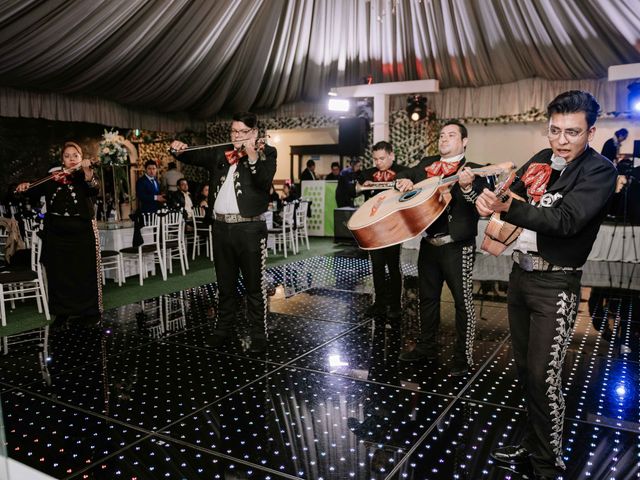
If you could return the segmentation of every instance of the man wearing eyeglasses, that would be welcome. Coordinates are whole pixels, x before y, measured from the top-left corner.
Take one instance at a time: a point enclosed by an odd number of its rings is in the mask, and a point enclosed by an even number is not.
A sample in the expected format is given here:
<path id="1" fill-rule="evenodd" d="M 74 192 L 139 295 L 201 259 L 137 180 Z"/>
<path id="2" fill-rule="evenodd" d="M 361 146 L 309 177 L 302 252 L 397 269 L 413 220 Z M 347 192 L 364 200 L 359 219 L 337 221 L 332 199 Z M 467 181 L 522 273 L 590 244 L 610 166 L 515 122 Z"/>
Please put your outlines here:
<path id="1" fill-rule="evenodd" d="M 511 465 L 526 464 L 532 468 L 535 479 L 557 479 L 565 469 L 562 459 L 562 433 L 565 407 L 561 387 L 561 372 L 580 301 L 581 268 L 586 261 L 606 212 L 608 201 L 615 188 L 616 172 L 611 162 L 590 147 L 600 106 L 589 92 L 569 91 L 559 95 L 547 107 L 549 148 L 538 152 L 518 171 L 519 181 L 513 185 L 507 198 L 499 198 L 486 188 L 476 202 L 477 211 L 484 216 L 501 211 L 503 220 L 524 229 L 515 244 L 513 256 L 514 264 L 509 280 L 508 311 L 512 343 L 519 381 L 523 388 L 528 416 L 524 436 L 520 444 L 499 448 L 492 453 L 494 460 Z"/>
<path id="2" fill-rule="evenodd" d="M 246 315 L 249 323 L 251 341 L 248 348 L 252 353 L 263 353 L 267 346 L 266 327 L 267 308 L 266 303 L 267 294 L 264 279 L 267 231 L 264 213 L 268 210 L 270 188 L 276 171 L 276 149 L 258 141 L 257 116 L 248 112 L 241 112 L 234 115 L 231 125 L 231 144 L 208 149 L 180 152 L 189 146 L 179 141 L 172 142 L 171 147 L 183 162 L 207 168 L 210 173 L 210 190 L 208 203 L 211 207 L 209 214 L 213 222 L 214 241 L 213 246 L 214 261 L 219 294 L 218 309 L 218 320 L 213 338 L 208 344 L 217 347 L 227 344 L 231 339 L 236 318 L 236 295 L 238 279 L 241 272 L 246 293 L 247 305 Z"/>

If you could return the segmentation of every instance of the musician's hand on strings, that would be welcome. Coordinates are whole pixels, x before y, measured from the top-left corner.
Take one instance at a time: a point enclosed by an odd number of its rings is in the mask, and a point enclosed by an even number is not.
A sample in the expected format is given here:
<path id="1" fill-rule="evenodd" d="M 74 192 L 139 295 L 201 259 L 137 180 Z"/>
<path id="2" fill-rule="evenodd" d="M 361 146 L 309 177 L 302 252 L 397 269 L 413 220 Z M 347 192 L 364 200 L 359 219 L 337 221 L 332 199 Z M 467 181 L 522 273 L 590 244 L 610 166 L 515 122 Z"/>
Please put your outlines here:
<path id="1" fill-rule="evenodd" d="M 468 191 L 472 184 L 475 177 L 475 175 L 472 170 L 468 167 L 463 167 L 459 172 L 459 180 L 458 182 L 462 190 Z"/>
<path id="2" fill-rule="evenodd" d="M 188 148 L 188 145 L 180 141 L 176 140 L 174 140 L 171 144 L 169 149 L 178 153 L 182 150 Z"/>
<path id="3" fill-rule="evenodd" d="M 508 196 L 506 201 L 503 202 L 501 198 L 495 195 L 495 193 L 488 189 L 484 189 L 482 193 L 476 201 L 476 208 L 481 216 L 489 216 L 495 212 L 508 212 L 513 197 Z"/>
<path id="4" fill-rule="evenodd" d="M 16 193 L 21 193 L 29 189 L 30 183 L 28 182 L 23 182 L 18 185 L 15 190 Z"/>
<path id="5" fill-rule="evenodd" d="M 362 186 L 367 187 L 371 186 L 372 184 L 373 186 L 373 182 L 369 180 L 366 180 L 362 185 Z"/>
<path id="6" fill-rule="evenodd" d="M 405 192 L 409 191 L 413 189 L 413 183 L 410 179 L 402 178 L 404 179 L 400 179 L 396 180 L 395 185 L 395 189 L 401 192 Z"/>

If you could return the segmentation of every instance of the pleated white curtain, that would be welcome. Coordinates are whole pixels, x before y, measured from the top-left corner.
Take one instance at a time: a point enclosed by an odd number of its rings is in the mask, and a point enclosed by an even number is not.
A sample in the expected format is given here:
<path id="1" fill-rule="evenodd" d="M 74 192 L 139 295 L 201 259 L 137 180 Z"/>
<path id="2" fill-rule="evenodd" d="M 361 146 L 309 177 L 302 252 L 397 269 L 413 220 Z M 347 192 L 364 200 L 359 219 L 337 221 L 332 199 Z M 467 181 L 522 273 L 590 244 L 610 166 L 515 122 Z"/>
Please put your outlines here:
<path id="1" fill-rule="evenodd" d="M 269 111 L 293 102 L 316 102 L 324 98 L 330 87 L 360 83 L 369 74 L 378 82 L 437 78 L 443 91 L 432 100 L 444 112 L 462 112 L 485 117 L 493 116 L 510 100 L 509 109 L 520 110 L 548 100 L 547 83 L 604 79 L 609 65 L 640 62 L 640 9 L 636 0 L 172 0 L 25 0 L 0 2 L 0 116 L 40 116 L 65 120 L 83 120 L 131 127 L 180 129 L 194 121 L 241 109 Z"/>

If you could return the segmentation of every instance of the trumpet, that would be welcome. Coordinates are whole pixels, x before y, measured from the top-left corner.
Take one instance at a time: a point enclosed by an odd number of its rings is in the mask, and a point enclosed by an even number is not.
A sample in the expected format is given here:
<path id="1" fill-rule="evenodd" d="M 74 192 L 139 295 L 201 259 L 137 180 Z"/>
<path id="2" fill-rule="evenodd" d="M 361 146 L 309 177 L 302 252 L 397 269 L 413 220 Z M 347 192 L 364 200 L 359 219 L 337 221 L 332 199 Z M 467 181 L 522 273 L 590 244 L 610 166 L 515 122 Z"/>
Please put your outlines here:
<path id="1" fill-rule="evenodd" d="M 355 183 L 355 190 L 357 194 L 359 194 L 364 191 L 373 190 L 386 190 L 395 188 L 395 181 L 388 182 L 372 182 L 368 185 L 365 186 L 359 183 Z"/>

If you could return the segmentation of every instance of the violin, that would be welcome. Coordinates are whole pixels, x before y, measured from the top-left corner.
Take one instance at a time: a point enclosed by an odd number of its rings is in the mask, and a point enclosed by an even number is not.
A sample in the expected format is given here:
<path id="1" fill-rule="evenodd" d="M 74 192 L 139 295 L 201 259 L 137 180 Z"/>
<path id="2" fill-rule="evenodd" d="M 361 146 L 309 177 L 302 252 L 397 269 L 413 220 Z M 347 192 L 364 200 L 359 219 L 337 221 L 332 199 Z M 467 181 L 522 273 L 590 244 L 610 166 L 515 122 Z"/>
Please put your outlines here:
<path id="1" fill-rule="evenodd" d="M 20 185 L 23 185 L 24 183 L 19 185 L 14 191 L 14 193 L 20 193 L 25 192 L 29 190 L 46 182 L 64 175 L 72 173 L 77 171 L 82 168 L 82 161 L 75 166 L 67 169 L 63 168 L 55 171 L 46 176 L 29 183 L 26 189 L 20 190 Z M 93 161 L 91 167 L 93 169 Z"/>

